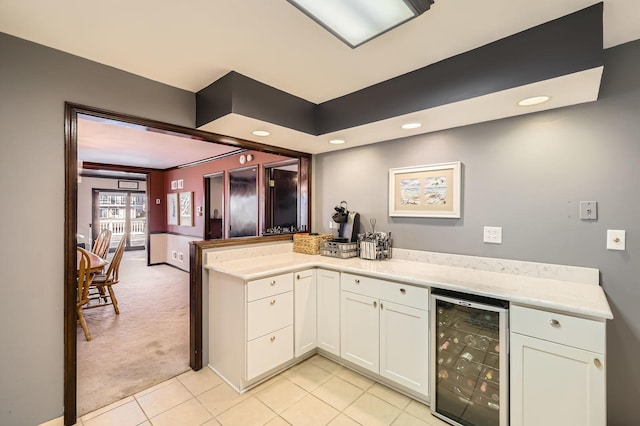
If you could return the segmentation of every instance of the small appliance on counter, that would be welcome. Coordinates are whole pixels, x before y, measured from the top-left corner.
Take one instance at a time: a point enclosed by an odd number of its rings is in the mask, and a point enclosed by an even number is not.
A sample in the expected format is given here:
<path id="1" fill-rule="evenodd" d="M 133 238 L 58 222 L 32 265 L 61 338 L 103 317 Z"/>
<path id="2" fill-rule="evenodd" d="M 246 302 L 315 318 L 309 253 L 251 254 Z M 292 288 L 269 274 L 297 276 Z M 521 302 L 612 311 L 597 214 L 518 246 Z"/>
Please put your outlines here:
<path id="1" fill-rule="evenodd" d="M 347 208 L 347 201 L 341 201 L 339 205 L 334 208 L 335 212 L 332 216 L 333 221 L 339 224 L 338 236 L 334 238 L 333 242 L 344 243 L 357 241 L 359 225 L 359 213 L 355 212 L 349 212 Z"/>

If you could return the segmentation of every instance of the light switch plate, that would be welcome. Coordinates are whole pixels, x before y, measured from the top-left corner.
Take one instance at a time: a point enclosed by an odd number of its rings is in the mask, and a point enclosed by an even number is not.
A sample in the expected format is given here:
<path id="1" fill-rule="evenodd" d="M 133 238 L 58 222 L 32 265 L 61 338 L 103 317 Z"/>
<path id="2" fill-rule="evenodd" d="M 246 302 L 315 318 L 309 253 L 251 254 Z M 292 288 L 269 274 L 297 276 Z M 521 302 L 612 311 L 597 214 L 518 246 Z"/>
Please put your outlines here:
<path id="1" fill-rule="evenodd" d="M 580 209 L 579 218 L 582 220 L 597 220 L 597 201 L 580 201 L 579 205 Z"/>
<path id="2" fill-rule="evenodd" d="M 607 249 L 612 250 L 625 250 L 626 242 L 626 230 L 607 230 Z"/>
<path id="3" fill-rule="evenodd" d="M 487 243 L 498 244 L 502 244 L 502 227 L 493 227 L 485 226 L 483 229 L 483 242 Z"/>

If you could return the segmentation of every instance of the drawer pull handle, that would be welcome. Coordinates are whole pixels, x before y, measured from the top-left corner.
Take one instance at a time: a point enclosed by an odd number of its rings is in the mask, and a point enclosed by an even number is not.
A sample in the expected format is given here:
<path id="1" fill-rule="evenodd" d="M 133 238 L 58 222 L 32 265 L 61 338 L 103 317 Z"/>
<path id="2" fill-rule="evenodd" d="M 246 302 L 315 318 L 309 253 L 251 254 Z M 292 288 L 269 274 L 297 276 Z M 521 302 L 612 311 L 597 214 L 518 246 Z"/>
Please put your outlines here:
<path id="1" fill-rule="evenodd" d="M 403 288 L 401 288 L 400 291 L 400 293 L 404 295 L 405 293 L 406 295 L 406 290 Z"/>
<path id="2" fill-rule="evenodd" d="M 276 280 L 272 280 L 270 283 L 271 286 L 274 286 L 276 284 Z"/>
<path id="3" fill-rule="evenodd" d="M 274 342 L 276 338 L 276 336 L 272 336 L 270 339 L 271 342 Z"/>
<path id="4" fill-rule="evenodd" d="M 558 320 L 554 319 L 550 319 L 549 322 L 550 325 L 554 327 L 560 327 L 560 322 Z"/>
<path id="5" fill-rule="evenodd" d="M 377 306 L 377 302 L 375 300 L 373 303 L 374 308 L 378 307 Z"/>
<path id="6" fill-rule="evenodd" d="M 594 364 L 597 368 L 601 368 L 602 364 L 602 362 L 597 358 L 594 359 Z"/>
<path id="7" fill-rule="evenodd" d="M 275 305 L 276 301 L 274 298 L 273 300 L 271 300 L 270 304 L 273 305 Z"/>
<path id="8" fill-rule="evenodd" d="M 360 284 L 360 280 L 359 279 L 355 279 L 355 284 Z"/>

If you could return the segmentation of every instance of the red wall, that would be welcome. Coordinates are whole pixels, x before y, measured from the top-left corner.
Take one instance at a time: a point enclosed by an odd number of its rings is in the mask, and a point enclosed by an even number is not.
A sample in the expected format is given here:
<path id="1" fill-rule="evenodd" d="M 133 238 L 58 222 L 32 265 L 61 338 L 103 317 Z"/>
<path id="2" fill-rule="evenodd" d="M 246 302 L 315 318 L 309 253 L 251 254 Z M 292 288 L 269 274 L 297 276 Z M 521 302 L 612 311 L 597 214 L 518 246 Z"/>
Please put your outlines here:
<path id="1" fill-rule="evenodd" d="M 150 233 L 166 232 L 167 221 L 166 208 L 166 202 L 165 175 L 166 172 L 160 171 L 153 171 L 148 175 L 147 188 L 147 192 L 149 208 L 149 221 L 148 225 Z M 160 204 L 156 204 L 156 199 L 160 199 Z"/>
<path id="2" fill-rule="evenodd" d="M 161 172 L 163 179 L 161 184 L 155 181 L 150 184 L 150 209 L 154 208 L 153 225 L 150 224 L 150 231 L 154 232 L 156 226 L 167 232 L 203 238 L 204 232 L 204 176 L 217 172 L 277 162 L 291 159 L 292 158 L 256 151 L 248 151 L 243 153 L 245 156 L 249 154 L 253 155 L 253 160 L 242 165 L 239 161 L 240 154 L 211 162 L 184 168 Z M 193 207 L 194 223 L 193 227 L 167 224 L 166 205 L 167 193 L 177 193 L 193 191 Z M 263 170 L 261 166 L 258 175 L 259 179 L 258 183 L 259 189 L 261 210 L 263 205 Z M 184 185 L 182 189 L 171 190 L 171 180 L 183 179 Z M 156 198 L 160 198 L 162 202 L 159 206 L 155 204 Z M 162 224 L 155 220 L 156 216 L 162 219 Z M 198 208 L 202 208 L 202 213 L 197 213 Z M 157 188 L 158 192 L 151 193 Z"/>

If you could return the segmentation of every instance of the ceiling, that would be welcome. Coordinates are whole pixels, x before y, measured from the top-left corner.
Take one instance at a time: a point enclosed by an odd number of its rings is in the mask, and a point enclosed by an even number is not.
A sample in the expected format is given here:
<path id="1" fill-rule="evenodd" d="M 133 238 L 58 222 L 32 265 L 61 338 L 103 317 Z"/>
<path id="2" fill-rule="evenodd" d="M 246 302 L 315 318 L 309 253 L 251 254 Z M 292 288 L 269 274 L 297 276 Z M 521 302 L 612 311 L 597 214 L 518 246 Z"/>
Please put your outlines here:
<path id="1" fill-rule="evenodd" d="M 231 70 L 316 104 L 330 100 L 487 44 L 594 4 L 594 0 L 455 0 L 436 0 L 431 9 L 415 19 L 355 49 L 351 49 L 284 0 L 224 0 L 163 2 L 161 7 L 153 0 L 94 2 L 71 0 L 48 2 L 36 0 L 1 0 L 0 5 L 0 31 L 196 93 Z M 235 114 L 229 114 L 205 125 L 200 129 L 311 153 L 318 153 L 483 121 L 596 100 L 600 73 L 588 72 L 542 82 L 499 93 L 318 136 L 307 134 Z M 640 3 L 636 0 L 604 0 L 604 48 L 640 39 Z M 543 93 L 553 96 L 550 102 L 528 109 L 514 106 L 520 96 Z M 398 124 L 411 119 L 423 121 L 423 127 L 410 131 L 401 130 Z M 250 134 L 256 127 L 271 130 L 271 136 L 262 139 Z M 338 146 L 326 143 L 332 137 L 343 137 L 348 142 Z"/>

